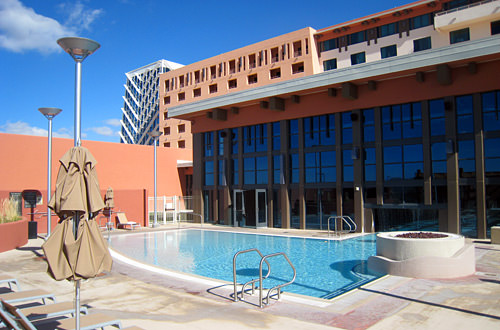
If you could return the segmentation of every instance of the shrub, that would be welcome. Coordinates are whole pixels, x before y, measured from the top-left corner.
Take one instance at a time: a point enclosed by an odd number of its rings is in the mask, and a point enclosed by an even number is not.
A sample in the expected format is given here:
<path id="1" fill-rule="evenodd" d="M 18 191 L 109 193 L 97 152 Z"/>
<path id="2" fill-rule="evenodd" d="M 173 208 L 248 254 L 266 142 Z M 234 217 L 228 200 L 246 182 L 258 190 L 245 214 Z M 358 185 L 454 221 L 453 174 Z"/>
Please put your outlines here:
<path id="1" fill-rule="evenodd" d="M 17 211 L 18 207 L 18 203 L 17 201 L 13 199 L 8 199 L 6 198 L 0 201 L 0 223 L 4 223 L 13 222 L 20 220 L 21 220 L 21 216 L 20 215 L 19 216 Z"/>

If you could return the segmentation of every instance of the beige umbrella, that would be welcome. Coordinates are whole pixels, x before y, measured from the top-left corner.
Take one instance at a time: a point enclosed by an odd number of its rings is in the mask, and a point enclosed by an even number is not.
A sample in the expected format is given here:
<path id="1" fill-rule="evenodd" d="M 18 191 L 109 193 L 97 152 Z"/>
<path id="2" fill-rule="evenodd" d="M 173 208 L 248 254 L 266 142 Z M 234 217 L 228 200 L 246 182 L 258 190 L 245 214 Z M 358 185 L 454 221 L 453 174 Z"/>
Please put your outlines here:
<path id="1" fill-rule="evenodd" d="M 97 161 L 85 147 L 72 147 L 60 160 L 61 164 L 56 183 L 56 188 L 48 206 L 57 213 L 61 220 L 48 240 L 42 246 L 49 266 L 49 274 L 57 280 L 67 279 L 72 280 L 95 277 L 102 272 L 111 270 L 112 260 L 105 241 L 94 218 L 105 205 L 101 197 L 95 166 Z"/>

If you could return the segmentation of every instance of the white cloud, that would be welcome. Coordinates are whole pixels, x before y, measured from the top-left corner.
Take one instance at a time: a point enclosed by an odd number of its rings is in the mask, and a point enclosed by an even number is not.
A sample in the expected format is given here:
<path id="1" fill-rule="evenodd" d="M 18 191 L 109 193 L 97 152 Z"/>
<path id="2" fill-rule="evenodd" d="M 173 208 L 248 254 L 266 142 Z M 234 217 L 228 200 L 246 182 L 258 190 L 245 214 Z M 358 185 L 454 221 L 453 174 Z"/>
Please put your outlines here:
<path id="1" fill-rule="evenodd" d="M 66 26 L 72 26 L 77 29 L 90 30 L 90 26 L 98 17 L 105 12 L 101 9 L 87 9 L 79 0 L 75 3 L 69 3 L 61 4 L 60 7 L 65 14 L 69 15 L 65 23 Z"/>
<path id="2" fill-rule="evenodd" d="M 32 126 L 25 122 L 19 121 L 12 123 L 8 120 L 5 125 L 0 125 L 0 133 L 18 134 L 27 135 L 44 136 L 48 136 L 48 130 L 41 128 Z M 53 131 L 53 137 L 67 138 L 71 137 L 69 130 L 65 128 L 61 128 L 56 131 Z"/>
<path id="3" fill-rule="evenodd" d="M 61 50 L 55 41 L 61 37 L 75 35 L 84 30 L 88 30 L 96 18 L 104 12 L 100 9 L 93 10 L 85 8 L 79 1 L 75 4 L 67 6 L 69 11 L 68 21 L 64 25 L 52 18 L 38 14 L 31 8 L 25 6 L 18 0 L 0 0 L 0 47 L 16 52 L 35 50 L 45 54 Z"/>
<path id="4" fill-rule="evenodd" d="M 121 123 L 120 119 L 107 119 L 109 120 L 105 120 L 104 123 L 110 126 L 119 127 L 121 127 Z"/>
<path id="5" fill-rule="evenodd" d="M 97 134 L 105 136 L 119 136 L 119 131 L 114 130 L 111 128 L 107 126 L 103 126 L 99 127 L 91 127 L 86 130 L 92 131 Z"/>

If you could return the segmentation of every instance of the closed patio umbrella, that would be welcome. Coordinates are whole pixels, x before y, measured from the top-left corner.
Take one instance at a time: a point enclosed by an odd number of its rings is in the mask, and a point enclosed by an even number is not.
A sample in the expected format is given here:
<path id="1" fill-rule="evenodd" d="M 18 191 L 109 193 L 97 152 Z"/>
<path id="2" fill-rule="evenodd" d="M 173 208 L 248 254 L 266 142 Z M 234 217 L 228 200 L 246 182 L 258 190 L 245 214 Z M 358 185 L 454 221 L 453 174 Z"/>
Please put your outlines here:
<path id="1" fill-rule="evenodd" d="M 60 160 L 60 167 L 57 178 L 55 191 L 49 203 L 49 207 L 58 215 L 61 221 L 55 228 L 53 233 L 42 246 L 47 260 L 49 273 L 55 280 L 75 280 L 75 291 L 77 306 L 79 310 L 79 280 L 95 277 L 102 272 L 111 270 L 112 260 L 106 243 L 94 218 L 105 206 L 101 196 L 95 166 L 97 162 L 88 149 L 81 147 L 72 147 Z"/>

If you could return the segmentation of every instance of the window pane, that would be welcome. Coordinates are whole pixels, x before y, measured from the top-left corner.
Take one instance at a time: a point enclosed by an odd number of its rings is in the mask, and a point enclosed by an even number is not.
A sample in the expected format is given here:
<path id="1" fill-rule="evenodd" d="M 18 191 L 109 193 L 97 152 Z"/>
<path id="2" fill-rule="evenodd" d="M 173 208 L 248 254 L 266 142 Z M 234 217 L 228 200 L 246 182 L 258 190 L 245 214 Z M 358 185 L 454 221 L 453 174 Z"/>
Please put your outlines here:
<path id="1" fill-rule="evenodd" d="M 414 52 L 422 51 L 424 50 L 431 49 L 431 37 L 425 37 L 427 38 L 418 39 L 414 40 Z"/>
<path id="2" fill-rule="evenodd" d="M 470 40 L 469 29 L 470 28 L 466 28 L 464 29 L 453 31 L 450 32 L 450 44 L 453 44 Z"/>
<path id="3" fill-rule="evenodd" d="M 388 181 L 393 180 L 402 179 L 402 165 L 400 164 L 388 164 L 384 165 L 384 180 Z"/>
<path id="4" fill-rule="evenodd" d="M 423 161 L 423 151 L 421 143 L 416 145 L 405 145 L 404 148 L 404 162 L 419 162 Z"/>
<path id="5" fill-rule="evenodd" d="M 354 65 L 364 63 L 366 62 L 365 53 L 366 52 L 360 52 L 362 53 L 352 54 L 351 57 L 351 65 Z"/>
<path id="6" fill-rule="evenodd" d="M 384 47 L 383 47 L 380 49 L 381 53 L 381 58 L 383 59 L 385 58 L 397 56 L 397 49 L 396 45 L 392 45 Z"/>
<path id="7" fill-rule="evenodd" d="M 384 147 L 384 163 L 394 163 L 398 162 L 401 163 L 402 161 L 402 150 L 401 146 L 394 146 L 392 147 Z"/>

